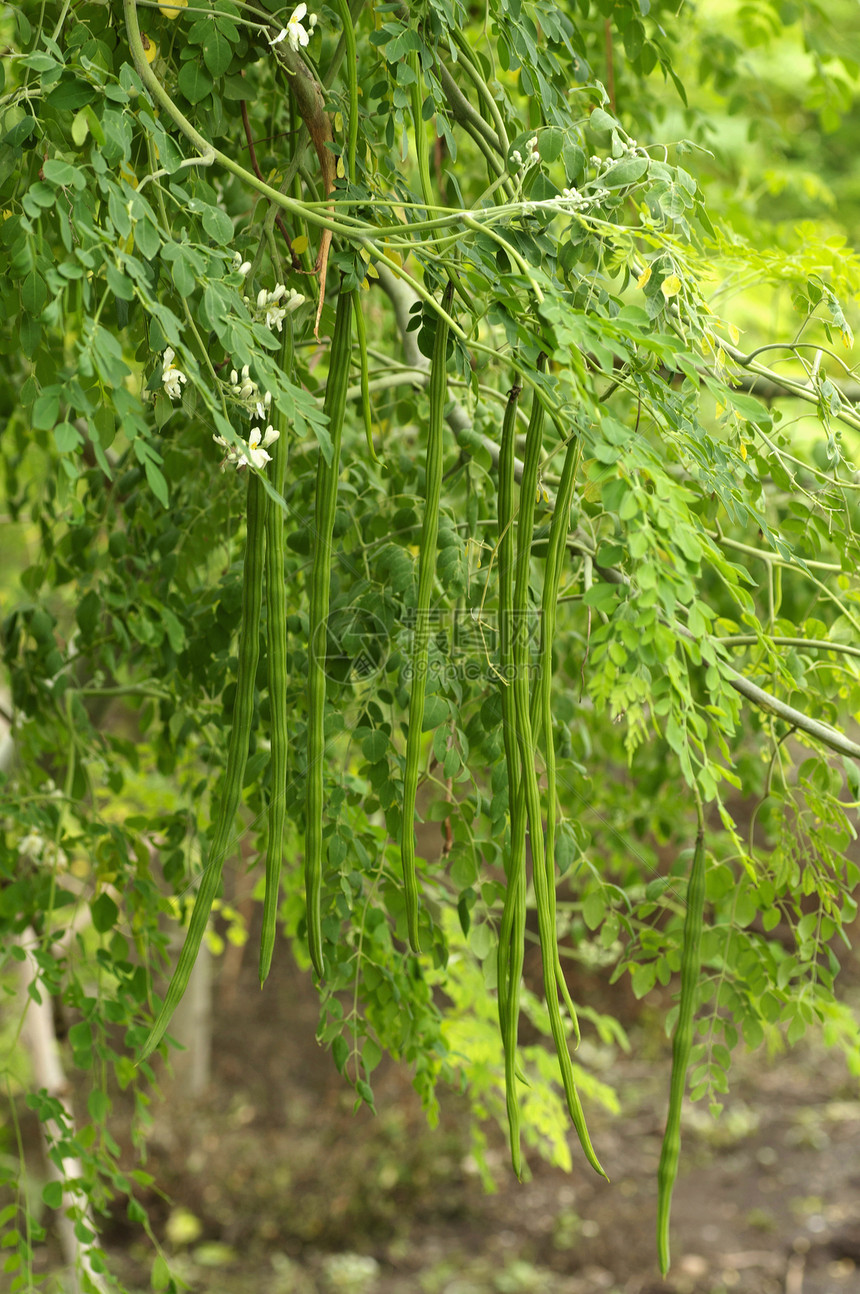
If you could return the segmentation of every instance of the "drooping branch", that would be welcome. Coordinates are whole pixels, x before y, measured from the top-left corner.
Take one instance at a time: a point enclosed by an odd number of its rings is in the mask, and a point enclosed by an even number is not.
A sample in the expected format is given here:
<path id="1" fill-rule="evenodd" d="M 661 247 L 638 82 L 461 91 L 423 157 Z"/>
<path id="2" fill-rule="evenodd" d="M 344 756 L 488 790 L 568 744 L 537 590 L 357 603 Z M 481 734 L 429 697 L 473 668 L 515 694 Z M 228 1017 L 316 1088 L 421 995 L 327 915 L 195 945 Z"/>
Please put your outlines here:
<path id="1" fill-rule="evenodd" d="M 746 678 L 725 661 L 719 666 L 731 686 L 757 707 L 780 718 L 839 753 L 860 759 L 860 747 L 839 731 L 810 717 L 781 701 Z M 409 332 L 410 311 L 417 298 L 409 284 L 397 278 L 384 267 L 379 266 L 379 282 L 392 304 L 406 362 L 413 369 L 423 373 L 429 366 L 429 361 L 419 352 L 416 332 Z M 446 416 L 449 425 L 458 440 L 464 431 L 471 430 L 472 424 L 467 410 L 456 402 L 450 402 Z M 605 582 L 630 585 L 630 577 L 620 570 L 595 566 L 594 569 Z M 593 559 L 594 554 L 585 536 L 577 532 L 570 536 L 568 543 L 570 549 Z M 487 437 L 481 437 L 482 442 L 496 464 L 498 460 L 498 446 Z M 674 621 L 671 626 L 676 632 L 695 641 L 695 636 L 682 625 Z M 522 462 L 516 461 L 517 481 L 522 477 Z"/>
<path id="2" fill-rule="evenodd" d="M 749 379 L 741 378 L 743 382 L 757 380 L 765 381 L 769 387 L 818 407 L 821 397 L 815 386 L 799 378 L 781 374 L 774 369 L 762 364 L 755 358 L 756 352 L 746 355 L 738 348 L 725 341 L 720 340 L 720 345 L 723 352 L 740 367 L 745 368 L 750 375 Z M 846 395 L 843 406 L 833 411 L 832 416 L 842 421 L 856 430 L 860 430 L 860 415 L 850 407 L 850 401 Z M 837 387 L 840 397 L 844 394 L 841 388 Z"/>
<path id="3" fill-rule="evenodd" d="M 769 379 L 745 373 L 736 375 L 733 379 L 733 383 L 736 388 L 753 394 L 765 402 L 769 403 L 789 395 L 796 398 L 796 391 L 787 392 L 785 387 Z M 851 381 L 839 382 L 838 388 L 839 394 L 845 403 L 854 405 L 860 403 L 860 382 Z"/>

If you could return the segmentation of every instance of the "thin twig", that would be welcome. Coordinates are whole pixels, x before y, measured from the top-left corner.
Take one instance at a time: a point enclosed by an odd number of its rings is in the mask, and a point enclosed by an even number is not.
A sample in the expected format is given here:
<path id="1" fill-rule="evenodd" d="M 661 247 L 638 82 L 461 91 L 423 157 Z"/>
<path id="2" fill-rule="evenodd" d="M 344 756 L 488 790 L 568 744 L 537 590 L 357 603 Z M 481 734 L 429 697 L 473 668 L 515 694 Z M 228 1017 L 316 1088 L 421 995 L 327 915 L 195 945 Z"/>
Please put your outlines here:
<path id="1" fill-rule="evenodd" d="M 254 171 L 258 179 L 265 182 L 265 178 L 262 173 L 258 163 L 247 108 L 246 100 L 240 100 L 240 107 L 250 160 Z M 292 241 L 280 214 L 275 214 L 275 222 L 284 239 L 288 249 L 293 270 L 301 268 L 292 249 Z"/>

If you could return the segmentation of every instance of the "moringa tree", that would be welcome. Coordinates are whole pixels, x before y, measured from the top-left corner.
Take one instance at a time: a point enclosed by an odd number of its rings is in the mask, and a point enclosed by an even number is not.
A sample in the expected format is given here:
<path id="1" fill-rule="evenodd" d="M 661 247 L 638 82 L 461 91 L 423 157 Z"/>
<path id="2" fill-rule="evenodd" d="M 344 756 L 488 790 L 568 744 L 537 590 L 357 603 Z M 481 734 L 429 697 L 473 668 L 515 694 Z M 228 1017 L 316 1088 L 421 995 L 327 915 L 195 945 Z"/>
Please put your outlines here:
<path id="1" fill-rule="evenodd" d="M 285 10 L 266 0 L 24 2 L 1 17 L 7 55 L 0 103 L 4 498 L 19 561 L 2 628 L 15 761 L 5 773 L 0 934 L 5 957 L 27 967 L 29 1000 L 63 999 L 86 1108 L 77 1112 L 35 1075 L 28 1092 L 59 1172 L 43 1199 L 72 1219 L 84 1289 L 103 1281 L 96 1220 L 121 1200 L 144 1228 L 146 1173 L 122 1169 L 110 1127 L 114 1085 L 137 1091 L 143 1138 L 148 1085 L 214 910 L 239 925 L 221 888 L 225 865 L 259 866 L 262 983 L 285 934 L 320 989 L 320 1034 L 359 1101 L 373 1106 L 372 1074 L 384 1050 L 407 1064 L 432 1119 L 440 1080 L 466 1084 L 476 1116 L 507 1125 L 514 1171 L 525 1172 L 521 1145 L 569 1166 L 568 1118 L 593 1169 L 611 1171 L 587 1132 L 587 1106 L 614 1096 L 571 1052 L 582 1028 L 623 1042 L 617 1020 L 571 998 L 563 956 L 629 974 L 637 997 L 681 974 L 660 1188 L 658 1256 L 664 1270 L 684 1090 L 719 1109 L 734 1048 L 819 1025 L 857 1071 L 858 1026 L 835 995 L 836 939 L 856 913 L 857 866 L 845 855 L 860 790 L 851 722 L 858 709 L 856 475 L 841 439 L 860 419 L 843 393 L 859 264 L 826 227 L 774 231 L 721 187 L 730 160 L 707 150 L 726 86 L 740 120 L 752 112 L 744 46 L 789 40 L 773 4 L 725 6 L 724 24 L 648 0 L 385 3 Z M 815 109 L 829 125 L 852 92 L 835 25 L 811 2 L 795 8 Z M 12 1289 L 28 1288 L 38 1226 L 21 1192 L 5 1211 Z M 541 988 L 522 980 L 530 910 L 544 965 Z M 714 82 L 687 103 L 691 41 Z M 764 306 L 770 288 L 790 296 L 792 312 L 771 325 Z M 553 1047 L 518 1043 L 523 1013 Z M 439 849 L 414 834 L 420 820 L 439 824 Z M 188 927 L 175 965 L 166 952 L 176 924 Z M 172 1282 L 156 1252 L 154 1286 Z"/>

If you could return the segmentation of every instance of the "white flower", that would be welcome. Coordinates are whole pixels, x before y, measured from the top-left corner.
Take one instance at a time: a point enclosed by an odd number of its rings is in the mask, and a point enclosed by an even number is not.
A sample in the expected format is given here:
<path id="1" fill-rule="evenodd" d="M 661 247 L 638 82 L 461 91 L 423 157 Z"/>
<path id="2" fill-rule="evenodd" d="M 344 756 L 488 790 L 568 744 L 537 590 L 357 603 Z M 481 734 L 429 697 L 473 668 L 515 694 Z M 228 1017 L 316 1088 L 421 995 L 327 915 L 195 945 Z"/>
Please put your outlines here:
<path id="1" fill-rule="evenodd" d="M 19 856 L 28 858 L 34 863 L 40 863 L 46 866 L 53 866 L 60 870 L 66 870 L 68 863 L 68 858 L 65 852 L 52 841 L 43 836 L 36 828 L 30 828 L 27 835 L 19 842 L 18 848 Z"/>
<path id="2" fill-rule="evenodd" d="M 20 855 L 30 857 L 33 861 L 37 861 L 41 858 L 46 842 L 43 836 L 36 829 L 31 828 L 28 833 L 20 842 L 18 848 Z"/>
<path id="3" fill-rule="evenodd" d="M 561 189 L 561 198 L 566 201 L 572 203 L 575 209 L 580 209 L 588 205 L 593 200 L 591 196 L 583 194 L 575 187 Z"/>
<path id="4" fill-rule="evenodd" d="M 248 461 L 244 453 L 237 447 L 228 443 L 224 437 L 217 435 L 213 435 L 213 441 L 224 449 L 225 455 L 220 466 L 223 472 L 226 468 L 227 464 L 233 464 L 238 470 L 247 466 Z"/>
<path id="5" fill-rule="evenodd" d="M 162 362 L 163 366 L 162 381 L 165 391 L 172 400 L 181 399 L 181 385 L 187 382 L 187 376 L 173 364 L 175 353 L 173 349 L 169 347 L 164 351 Z"/>
<path id="6" fill-rule="evenodd" d="M 236 252 L 233 258 L 233 269 L 245 277 L 252 267 L 251 262 L 243 261 L 240 253 Z"/>
<path id="7" fill-rule="evenodd" d="M 258 311 L 262 313 L 264 321 L 267 327 L 281 332 L 284 318 L 295 310 L 305 301 L 305 297 L 294 289 L 288 290 L 285 284 L 279 282 L 271 292 L 261 289 L 257 296 L 256 305 Z"/>
<path id="8" fill-rule="evenodd" d="M 299 49 L 308 45 L 310 40 L 310 35 L 316 24 L 316 15 L 310 15 L 308 22 L 309 30 L 304 29 L 302 22 L 308 12 L 306 3 L 300 3 L 294 10 L 287 24 L 286 35 L 289 44 L 294 51 L 299 51 Z"/>
<path id="9" fill-rule="evenodd" d="M 221 464 L 222 472 L 228 464 L 235 466 L 237 470 L 245 469 L 249 464 L 261 471 L 272 457 L 266 451 L 279 437 L 279 432 L 269 424 L 263 434 L 258 427 L 251 428 L 247 446 L 231 445 L 223 436 L 213 434 L 213 441 L 224 450 L 224 457 Z"/>
<path id="10" fill-rule="evenodd" d="M 273 47 L 287 38 L 288 32 L 286 28 L 283 28 L 275 37 L 269 39 L 269 44 Z"/>
<path id="11" fill-rule="evenodd" d="M 265 323 L 268 328 L 273 329 L 277 329 L 278 333 L 282 331 L 282 322 L 286 315 L 286 310 L 276 304 L 272 303 L 267 306 L 265 317 Z"/>
<path id="12" fill-rule="evenodd" d="M 261 441 L 260 429 L 255 427 L 250 432 L 248 444 L 248 456 L 253 466 L 260 470 L 269 462 L 271 458 Z"/>

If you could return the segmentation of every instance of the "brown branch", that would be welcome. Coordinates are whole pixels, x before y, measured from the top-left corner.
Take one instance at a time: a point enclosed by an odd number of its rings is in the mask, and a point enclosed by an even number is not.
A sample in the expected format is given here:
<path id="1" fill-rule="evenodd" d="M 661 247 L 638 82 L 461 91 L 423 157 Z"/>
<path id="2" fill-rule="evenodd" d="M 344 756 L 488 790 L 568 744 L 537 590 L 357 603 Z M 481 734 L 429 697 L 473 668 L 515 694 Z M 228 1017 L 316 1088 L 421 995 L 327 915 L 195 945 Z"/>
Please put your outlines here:
<path id="1" fill-rule="evenodd" d="M 287 81 L 300 115 L 313 143 L 319 161 L 325 197 L 329 196 L 335 187 L 336 173 L 335 154 L 326 146 L 333 141 L 331 122 L 325 108 L 325 97 L 323 89 L 299 54 L 283 43 L 274 47 L 278 58 L 287 73 Z M 314 270 L 319 274 L 320 291 L 313 335 L 318 336 L 319 322 L 324 302 L 328 257 L 332 239 L 331 231 L 323 228 Z"/>
<path id="2" fill-rule="evenodd" d="M 247 108 L 246 100 L 240 100 L 240 107 L 251 164 L 258 179 L 265 182 L 265 178 L 262 173 L 258 163 Z M 275 217 L 275 222 L 286 243 L 293 270 L 300 268 L 298 261 L 292 249 L 292 240 L 280 215 L 278 213 Z"/>

